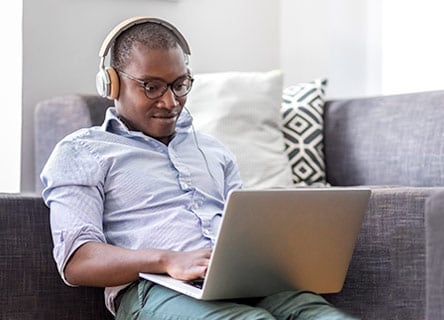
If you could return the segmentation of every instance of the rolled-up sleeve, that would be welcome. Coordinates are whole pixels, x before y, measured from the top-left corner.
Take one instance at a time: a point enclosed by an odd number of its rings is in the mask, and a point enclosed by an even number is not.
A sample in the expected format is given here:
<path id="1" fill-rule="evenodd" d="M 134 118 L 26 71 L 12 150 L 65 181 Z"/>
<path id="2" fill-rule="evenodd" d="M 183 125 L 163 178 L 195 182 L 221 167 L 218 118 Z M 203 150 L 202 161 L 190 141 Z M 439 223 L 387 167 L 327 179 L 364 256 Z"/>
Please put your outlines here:
<path id="1" fill-rule="evenodd" d="M 102 224 L 103 218 L 104 182 L 103 165 L 98 157 L 91 152 L 86 146 L 71 139 L 66 139 L 56 146 L 41 174 L 41 178 L 44 188 L 42 195 L 46 204 L 50 209 L 50 220 L 53 243 L 54 243 L 53 255 L 62 279 L 69 285 L 64 276 L 64 269 L 72 254 L 82 245 L 88 242 L 106 242 Z"/>
<path id="2" fill-rule="evenodd" d="M 229 156 L 226 162 L 225 173 L 224 182 L 225 180 L 225 187 L 224 189 L 225 197 L 227 197 L 229 192 L 236 189 L 241 189 L 243 185 L 242 186 L 242 181 L 240 175 L 239 169 L 237 164 L 235 156 L 231 152 L 227 151 L 227 153 Z"/>

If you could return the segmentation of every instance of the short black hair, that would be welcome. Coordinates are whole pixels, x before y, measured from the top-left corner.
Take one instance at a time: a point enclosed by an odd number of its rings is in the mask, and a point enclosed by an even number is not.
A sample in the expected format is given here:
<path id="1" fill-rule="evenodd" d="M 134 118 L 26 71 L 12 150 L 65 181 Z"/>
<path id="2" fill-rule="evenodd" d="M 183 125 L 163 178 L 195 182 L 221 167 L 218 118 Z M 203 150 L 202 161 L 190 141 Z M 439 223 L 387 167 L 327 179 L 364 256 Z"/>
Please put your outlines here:
<path id="1" fill-rule="evenodd" d="M 122 69 L 129 64 L 131 57 L 131 50 L 136 42 L 150 49 L 170 49 L 180 47 L 178 39 L 171 30 L 157 23 L 147 22 L 146 23 L 138 24 L 122 32 L 116 39 L 112 47 L 111 56 L 111 65 L 117 69 Z"/>

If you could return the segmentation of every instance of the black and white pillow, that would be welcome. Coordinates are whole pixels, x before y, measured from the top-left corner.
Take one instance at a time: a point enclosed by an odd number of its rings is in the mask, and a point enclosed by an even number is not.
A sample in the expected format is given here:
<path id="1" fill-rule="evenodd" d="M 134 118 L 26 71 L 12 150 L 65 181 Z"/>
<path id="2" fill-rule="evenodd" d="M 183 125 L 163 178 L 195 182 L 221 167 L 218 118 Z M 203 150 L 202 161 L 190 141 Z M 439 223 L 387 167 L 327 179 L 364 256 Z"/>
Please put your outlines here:
<path id="1" fill-rule="evenodd" d="M 325 168 L 323 145 L 323 118 L 325 99 L 325 92 L 327 84 L 327 79 L 316 79 L 313 81 L 305 83 L 300 83 L 287 87 L 283 91 L 281 110 L 283 121 L 283 130 L 286 152 L 289 159 L 292 171 L 292 178 L 295 185 L 300 186 L 327 186 Z"/>

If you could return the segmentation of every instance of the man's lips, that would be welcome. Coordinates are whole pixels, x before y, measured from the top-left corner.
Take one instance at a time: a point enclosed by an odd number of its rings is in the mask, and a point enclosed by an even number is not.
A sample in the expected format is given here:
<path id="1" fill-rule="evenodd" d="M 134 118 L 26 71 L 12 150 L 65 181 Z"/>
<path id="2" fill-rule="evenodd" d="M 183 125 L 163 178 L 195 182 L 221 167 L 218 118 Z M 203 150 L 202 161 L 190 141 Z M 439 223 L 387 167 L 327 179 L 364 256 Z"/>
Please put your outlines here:
<path id="1" fill-rule="evenodd" d="M 176 118 L 177 116 L 177 114 L 165 114 L 167 115 L 161 114 L 163 115 L 154 115 L 151 117 L 158 119 L 169 119 Z"/>

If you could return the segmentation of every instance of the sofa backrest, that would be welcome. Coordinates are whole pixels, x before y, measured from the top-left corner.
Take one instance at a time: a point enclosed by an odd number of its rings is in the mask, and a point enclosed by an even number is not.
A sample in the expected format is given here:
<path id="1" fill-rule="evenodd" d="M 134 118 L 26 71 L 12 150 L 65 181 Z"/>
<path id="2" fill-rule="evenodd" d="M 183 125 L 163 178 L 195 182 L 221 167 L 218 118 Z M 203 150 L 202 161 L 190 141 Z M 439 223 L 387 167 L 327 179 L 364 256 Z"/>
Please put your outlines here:
<path id="1" fill-rule="evenodd" d="M 331 100 L 326 102 L 324 114 L 324 145 L 327 179 L 330 184 L 339 186 L 358 185 L 444 186 L 444 90 L 396 95 L 353 99 Z M 35 192 L 41 192 L 42 187 L 39 177 L 41 171 L 56 143 L 68 134 L 78 129 L 101 124 L 104 118 L 107 107 L 113 104 L 110 100 L 92 95 L 73 95 L 56 97 L 42 101 L 37 106 L 35 112 Z"/>
<path id="2" fill-rule="evenodd" d="M 327 179 L 332 185 L 392 185 L 415 186 L 444 186 L 444 91 L 431 91 L 387 96 L 331 101 L 326 102 L 324 118 L 325 152 Z"/>

